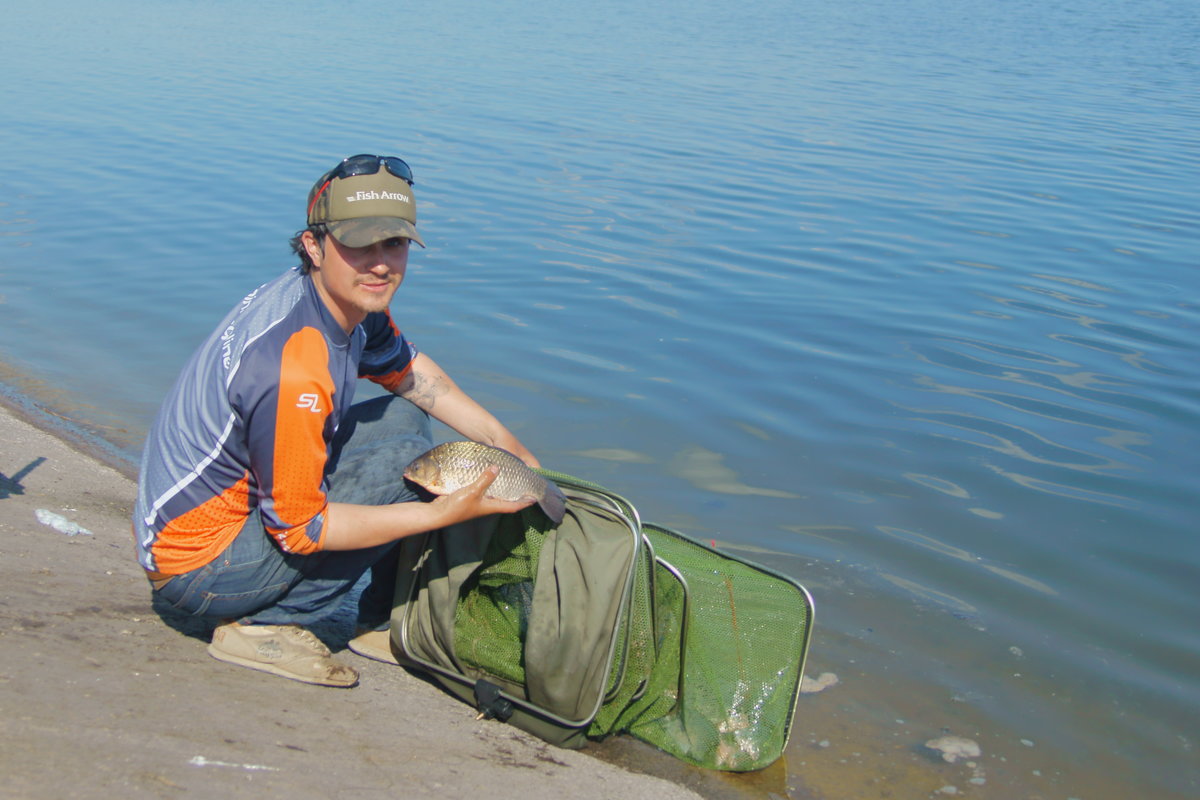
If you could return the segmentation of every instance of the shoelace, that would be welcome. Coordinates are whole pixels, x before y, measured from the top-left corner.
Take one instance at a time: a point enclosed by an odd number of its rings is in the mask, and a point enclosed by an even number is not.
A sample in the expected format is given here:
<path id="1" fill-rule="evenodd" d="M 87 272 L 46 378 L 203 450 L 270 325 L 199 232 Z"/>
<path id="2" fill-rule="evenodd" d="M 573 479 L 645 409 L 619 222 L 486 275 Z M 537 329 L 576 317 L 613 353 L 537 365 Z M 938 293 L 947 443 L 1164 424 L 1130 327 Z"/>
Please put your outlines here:
<path id="1" fill-rule="evenodd" d="M 326 645 L 310 631 L 297 625 L 287 627 L 292 629 L 296 637 L 306 644 L 320 652 L 324 655 L 331 655 L 331 653 Z"/>

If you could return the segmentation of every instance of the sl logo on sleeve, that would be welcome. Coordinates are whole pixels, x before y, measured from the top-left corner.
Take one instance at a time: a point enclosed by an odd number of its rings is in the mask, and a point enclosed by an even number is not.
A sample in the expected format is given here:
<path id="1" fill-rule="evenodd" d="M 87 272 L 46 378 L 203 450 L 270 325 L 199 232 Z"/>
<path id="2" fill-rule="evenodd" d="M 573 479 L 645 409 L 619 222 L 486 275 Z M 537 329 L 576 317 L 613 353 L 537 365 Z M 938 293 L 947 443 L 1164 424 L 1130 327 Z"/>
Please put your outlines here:
<path id="1" fill-rule="evenodd" d="M 303 409 L 307 409 L 314 413 L 322 412 L 319 406 L 320 400 L 319 394 L 311 393 L 304 393 L 299 396 L 296 407 Z"/>

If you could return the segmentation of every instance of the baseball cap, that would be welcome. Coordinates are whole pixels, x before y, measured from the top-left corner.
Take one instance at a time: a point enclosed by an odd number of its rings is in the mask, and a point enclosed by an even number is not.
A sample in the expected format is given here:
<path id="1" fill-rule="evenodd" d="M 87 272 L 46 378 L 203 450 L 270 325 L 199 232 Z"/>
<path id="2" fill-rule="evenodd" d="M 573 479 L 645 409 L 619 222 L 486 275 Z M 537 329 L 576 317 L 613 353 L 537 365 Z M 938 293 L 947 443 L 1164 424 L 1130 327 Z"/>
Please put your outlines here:
<path id="1" fill-rule="evenodd" d="M 407 238 L 425 246 L 416 229 L 416 209 L 411 170 L 401 159 L 363 154 L 345 159 L 316 182 L 309 192 L 307 225 L 325 224 L 332 235 L 340 242 L 351 247 L 364 247 L 389 238 Z"/>

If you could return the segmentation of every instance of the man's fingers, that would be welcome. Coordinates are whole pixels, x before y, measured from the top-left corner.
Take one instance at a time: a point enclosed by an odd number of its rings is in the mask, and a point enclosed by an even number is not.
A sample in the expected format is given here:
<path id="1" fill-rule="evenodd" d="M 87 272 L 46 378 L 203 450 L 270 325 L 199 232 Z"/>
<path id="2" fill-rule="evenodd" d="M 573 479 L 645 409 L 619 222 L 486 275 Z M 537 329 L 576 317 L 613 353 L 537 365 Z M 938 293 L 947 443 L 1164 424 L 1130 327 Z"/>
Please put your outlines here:
<path id="1" fill-rule="evenodd" d="M 495 481 L 499 474 L 500 468 L 495 465 L 489 465 L 484 468 L 483 474 L 470 485 L 471 489 L 476 490 L 481 494 Z"/>

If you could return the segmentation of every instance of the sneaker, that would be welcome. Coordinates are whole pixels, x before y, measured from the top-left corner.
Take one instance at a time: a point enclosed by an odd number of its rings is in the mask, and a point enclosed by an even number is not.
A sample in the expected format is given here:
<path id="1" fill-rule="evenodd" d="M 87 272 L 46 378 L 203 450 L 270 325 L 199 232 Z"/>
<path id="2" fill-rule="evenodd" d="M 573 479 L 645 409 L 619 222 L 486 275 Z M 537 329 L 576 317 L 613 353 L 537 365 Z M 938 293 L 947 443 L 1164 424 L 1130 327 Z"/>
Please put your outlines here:
<path id="1" fill-rule="evenodd" d="M 237 623 L 227 623 L 216 628 L 207 652 L 216 659 L 307 683 L 338 687 L 352 687 L 358 682 L 358 674 L 354 669 L 335 660 L 326 645 L 312 633 L 297 625 L 241 625 Z"/>
<path id="2" fill-rule="evenodd" d="M 348 642 L 348 648 L 353 652 L 363 657 L 394 665 L 399 664 L 392 650 L 390 629 L 380 630 L 364 629 L 360 628 L 356 633 L 355 637 Z"/>

